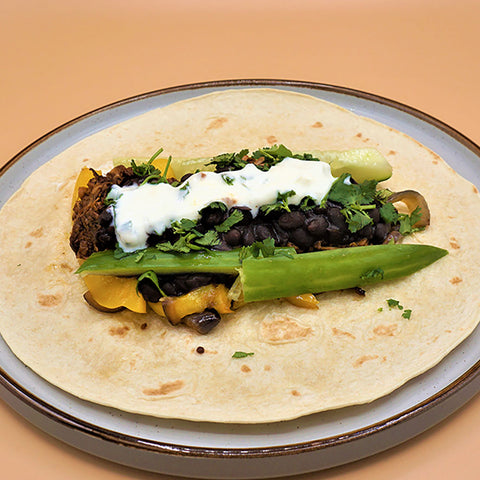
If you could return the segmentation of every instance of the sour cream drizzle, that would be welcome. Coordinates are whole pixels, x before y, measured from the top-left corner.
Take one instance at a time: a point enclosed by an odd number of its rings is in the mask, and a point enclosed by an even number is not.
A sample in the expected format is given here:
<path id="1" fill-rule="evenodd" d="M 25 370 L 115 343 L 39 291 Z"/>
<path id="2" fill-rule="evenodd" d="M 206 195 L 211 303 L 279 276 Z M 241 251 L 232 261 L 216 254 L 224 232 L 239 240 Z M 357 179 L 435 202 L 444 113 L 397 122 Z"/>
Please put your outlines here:
<path id="1" fill-rule="evenodd" d="M 250 163 L 241 170 L 221 173 L 207 172 L 196 173 L 176 188 L 166 183 L 137 185 L 122 187 L 113 185 L 108 197 L 115 201 L 109 208 L 113 216 L 117 240 L 121 247 L 126 253 L 145 248 L 148 235 L 154 233 L 161 235 L 173 222 L 185 219 L 197 220 L 200 216 L 199 211 L 213 202 L 223 202 L 227 207 L 240 206 L 250 207 L 252 216 L 256 216 L 261 206 L 277 202 L 277 194 L 294 190 L 295 194 L 287 199 L 290 204 L 299 204 L 304 197 L 309 196 L 319 203 L 328 192 L 335 179 L 332 175 L 328 164 L 324 162 L 300 160 L 288 157 L 267 171 L 262 171 Z"/>

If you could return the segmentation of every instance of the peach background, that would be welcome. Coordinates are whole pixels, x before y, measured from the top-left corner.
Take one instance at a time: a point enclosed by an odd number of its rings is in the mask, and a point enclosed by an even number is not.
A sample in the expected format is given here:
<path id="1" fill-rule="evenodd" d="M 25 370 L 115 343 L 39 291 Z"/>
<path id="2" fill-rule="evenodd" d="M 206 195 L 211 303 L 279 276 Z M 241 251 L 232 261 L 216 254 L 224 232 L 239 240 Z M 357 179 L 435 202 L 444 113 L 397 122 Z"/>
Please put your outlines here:
<path id="1" fill-rule="evenodd" d="M 1 130 L 0 165 L 35 139 L 66 121 L 98 107 L 129 96 L 170 86 L 208 80 L 236 78 L 278 78 L 314 81 L 346 86 L 382 95 L 418 108 L 444 121 L 478 143 L 480 139 L 479 39 L 480 3 L 475 1 L 417 0 L 342 0 L 334 2 L 306 0 L 288 1 L 257 0 L 227 1 L 84 0 L 4 1 L 0 4 L 0 80 Z M 480 462 L 480 400 L 479 396 L 444 422 L 409 442 L 371 458 L 321 473 L 304 475 L 298 479 L 370 479 L 477 478 Z M 0 470 L 2 478 L 31 479 L 79 479 L 117 480 L 129 478 L 164 480 L 168 477 L 136 471 L 94 458 L 56 441 L 29 424 L 0 401 Z"/>

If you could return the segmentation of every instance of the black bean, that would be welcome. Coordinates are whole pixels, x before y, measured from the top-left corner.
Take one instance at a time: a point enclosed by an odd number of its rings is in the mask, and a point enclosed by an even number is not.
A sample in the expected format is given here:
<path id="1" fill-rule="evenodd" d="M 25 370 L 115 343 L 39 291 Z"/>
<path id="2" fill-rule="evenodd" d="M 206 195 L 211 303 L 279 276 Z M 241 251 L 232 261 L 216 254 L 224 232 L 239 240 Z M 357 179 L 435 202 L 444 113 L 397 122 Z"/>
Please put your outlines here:
<path id="1" fill-rule="evenodd" d="M 227 215 L 226 211 L 220 208 L 210 207 L 209 206 L 201 210 L 201 221 L 205 226 L 210 227 L 217 225 L 221 223 L 226 219 Z"/>
<path id="2" fill-rule="evenodd" d="M 254 228 L 254 235 L 256 240 L 258 241 L 262 241 L 268 238 L 272 238 L 272 234 L 269 228 L 265 225 L 255 225 Z"/>
<path id="3" fill-rule="evenodd" d="M 173 283 L 169 281 L 166 281 L 160 285 L 163 292 L 168 296 L 177 296 L 180 294 Z"/>
<path id="4" fill-rule="evenodd" d="M 197 274 L 192 274 L 187 277 L 185 281 L 185 283 L 189 291 L 209 284 L 212 282 L 212 275 L 199 273 Z"/>
<path id="5" fill-rule="evenodd" d="M 368 212 L 370 216 L 375 224 L 379 223 L 381 219 L 380 217 L 380 213 L 379 208 L 374 208 L 376 209 L 373 209 Z"/>
<path id="6" fill-rule="evenodd" d="M 300 227 L 304 225 L 305 221 L 305 215 L 300 211 L 293 211 L 291 212 L 287 212 L 282 214 L 278 219 L 278 223 L 281 228 L 287 230 L 293 230 Z"/>
<path id="7" fill-rule="evenodd" d="M 142 295 L 146 301 L 156 303 L 159 301 L 162 295 L 154 283 L 149 278 L 143 278 L 138 284 L 138 290 Z"/>
<path id="8" fill-rule="evenodd" d="M 326 235 L 328 224 L 328 222 L 324 216 L 315 216 L 308 222 L 307 227 L 307 231 L 316 238 L 322 237 Z"/>
<path id="9" fill-rule="evenodd" d="M 384 223 L 377 223 L 379 224 L 375 225 L 374 231 L 373 238 L 376 243 L 381 243 L 385 240 L 390 230 L 390 226 Z"/>
<path id="10" fill-rule="evenodd" d="M 279 226 L 278 223 L 274 222 L 273 225 L 273 236 L 275 243 L 275 245 L 280 246 L 284 246 L 288 244 L 289 238 L 288 233 Z"/>
<path id="11" fill-rule="evenodd" d="M 253 228 L 250 226 L 248 226 L 243 229 L 242 240 L 243 245 L 248 246 L 252 245 L 255 241 L 255 237 L 253 232 Z"/>
<path id="12" fill-rule="evenodd" d="M 242 234 L 237 228 L 233 228 L 227 232 L 223 235 L 223 239 L 225 240 L 227 244 L 233 247 L 240 245 L 242 241 Z"/>
<path id="13" fill-rule="evenodd" d="M 367 238 L 365 239 L 370 240 L 373 238 L 374 234 L 374 226 L 370 224 L 368 225 L 367 225 L 357 232 L 356 233 L 357 236 L 361 238 Z"/>
<path id="14" fill-rule="evenodd" d="M 341 245 L 345 243 L 344 234 L 338 227 L 334 225 L 330 225 L 327 229 L 327 232 L 328 244 L 333 245 Z"/>
<path id="15" fill-rule="evenodd" d="M 344 215 L 341 212 L 340 208 L 334 207 L 327 209 L 327 216 L 329 221 L 331 225 L 333 225 L 343 232 L 347 232 L 348 230 L 348 226 L 345 219 Z"/>
<path id="16" fill-rule="evenodd" d="M 298 228 L 290 232 L 289 237 L 291 242 L 299 247 L 303 250 L 307 250 L 314 244 L 314 239 L 307 231 L 302 228 Z"/>

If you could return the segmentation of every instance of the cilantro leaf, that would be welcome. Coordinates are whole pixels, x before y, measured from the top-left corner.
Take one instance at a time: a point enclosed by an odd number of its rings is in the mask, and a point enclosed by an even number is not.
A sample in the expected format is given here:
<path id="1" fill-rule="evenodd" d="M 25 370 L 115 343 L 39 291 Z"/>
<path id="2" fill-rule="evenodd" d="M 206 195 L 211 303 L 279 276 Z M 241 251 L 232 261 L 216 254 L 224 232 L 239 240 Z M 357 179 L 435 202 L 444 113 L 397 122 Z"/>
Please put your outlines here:
<path id="1" fill-rule="evenodd" d="M 240 261 L 242 261 L 250 256 L 254 258 L 258 258 L 261 254 L 264 258 L 276 255 L 275 254 L 275 246 L 273 238 L 267 238 L 266 240 L 254 242 L 252 245 L 240 248 L 239 257 Z"/>
<path id="2" fill-rule="evenodd" d="M 384 277 L 384 273 L 383 269 L 379 268 L 378 268 L 367 271 L 359 277 L 363 280 L 368 280 L 383 279 Z"/>
<path id="3" fill-rule="evenodd" d="M 237 351 L 232 355 L 232 358 L 244 358 L 249 356 L 253 356 L 254 354 L 253 352 L 249 352 Z"/>
<path id="4" fill-rule="evenodd" d="M 422 218 L 421 208 L 417 207 L 410 215 L 404 214 L 400 215 L 399 222 L 400 220 L 400 234 L 405 235 L 421 229 L 414 228 L 415 223 L 416 223 Z"/>
<path id="5" fill-rule="evenodd" d="M 354 233 L 360 230 L 366 226 L 373 223 L 373 220 L 364 209 L 352 207 L 343 209 L 341 211 L 345 217 L 347 223 L 350 231 Z"/>
<path id="6" fill-rule="evenodd" d="M 195 243 L 202 246 L 214 246 L 221 242 L 220 241 L 217 234 L 218 233 L 213 230 L 208 230 L 204 235 L 200 237 L 195 239 Z"/>
<path id="7" fill-rule="evenodd" d="M 159 284 L 158 278 L 155 272 L 150 270 L 145 272 L 141 275 L 138 277 L 137 282 L 136 291 L 138 295 L 139 291 L 138 286 L 143 279 L 147 279 L 151 281 L 155 286 L 157 288 L 161 295 L 165 297 L 166 295 L 161 288 Z"/>
<path id="8" fill-rule="evenodd" d="M 392 203 L 388 202 L 381 206 L 379 210 L 381 218 L 387 223 L 389 223 L 393 224 L 397 222 L 399 218 L 399 216 L 398 212 Z"/>
<path id="9" fill-rule="evenodd" d="M 259 208 L 267 215 L 274 211 L 287 210 L 285 211 L 290 212 L 290 209 L 288 205 L 288 198 L 296 195 L 296 191 L 290 190 L 283 193 L 278 192 L 276 202 L 272 204 L 268 204 Z"/>
<path id="10" fill-rule="evenodd" d="M 232 212 L 230 216 L 225 219 L 221 224 L 215 226 L 215 230 L 218 232 L 222 233 L 227 232 L 236 224 L 243 220 L 243 215 L 241 211 L 237 209 Z"/>

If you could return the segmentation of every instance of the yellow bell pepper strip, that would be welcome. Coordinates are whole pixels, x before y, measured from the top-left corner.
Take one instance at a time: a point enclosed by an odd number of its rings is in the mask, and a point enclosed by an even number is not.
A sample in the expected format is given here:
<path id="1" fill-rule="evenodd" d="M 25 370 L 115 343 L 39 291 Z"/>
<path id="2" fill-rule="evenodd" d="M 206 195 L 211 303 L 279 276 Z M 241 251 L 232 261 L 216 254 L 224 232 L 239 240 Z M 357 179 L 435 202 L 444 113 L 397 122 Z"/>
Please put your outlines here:
<path id="1" fill-rule="evenodd" d="M 285 297 L 285 300 L 294 305 L 298 307 L 305 308 L 314 309 L 318 309 L 319 302 L 313 294 L 309 293 L 298 295 L 293 296 Z"/>
<path id="2" fill-rule="evenodd" d="M 228 291 L 226 287 L 221 285 L 208 285 L 195 289 L 184 295 L 177 297 L 164 297 L 160 299 L 165 315 L 172 324 L 177 324 L 181 322 L 182 318 L 190 314 L 202 312 L 209 308 L 216 310 L 219 314 L 232 313 L 230 306 L 230 301 L 228 298 Z"/>
<path id="3" fill-rule="evenodd" d="M 120 307 L 124 307 L 136 313 L 146 313 L 146 302 L 141 294 L 137 293 L 136 289 L 137 283 L 137 279 L 133 278 L 109 276 L 86 275 L 83 279 L 89 291 L 96 303 L 108 309 L 114 309 Z"/>

